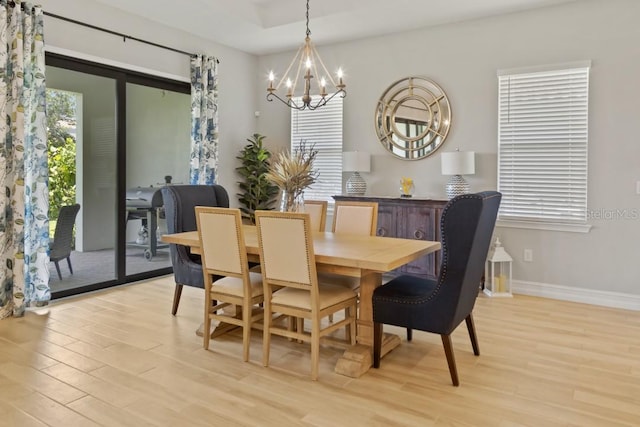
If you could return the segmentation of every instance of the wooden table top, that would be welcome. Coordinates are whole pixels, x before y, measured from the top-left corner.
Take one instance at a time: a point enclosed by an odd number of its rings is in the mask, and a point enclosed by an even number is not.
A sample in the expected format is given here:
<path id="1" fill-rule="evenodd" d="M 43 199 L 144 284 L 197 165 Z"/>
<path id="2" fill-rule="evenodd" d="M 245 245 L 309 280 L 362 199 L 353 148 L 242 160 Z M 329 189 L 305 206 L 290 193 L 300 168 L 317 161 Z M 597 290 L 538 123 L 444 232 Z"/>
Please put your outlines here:
<path id="1" fill-rule="evenodd" d="M 319 232 L 314 234 L 314 249 L 317 263 L 345 267 L 382 272 L 390 271 L 429 253 L 439 250 L 441 246 L 440 242 L 408 239 L 344 234 L 337 234 L 330 232 Z M 197 231 L 162 235 L 162 241 L 191 247 L 193 253 L 198 253 L 200 244 Z M 258 256 L 259 252 L 256 226 L 246 225 L 243 228 L 247 254 Z M 285 239 L 282 244 L 286 244 Z"/>

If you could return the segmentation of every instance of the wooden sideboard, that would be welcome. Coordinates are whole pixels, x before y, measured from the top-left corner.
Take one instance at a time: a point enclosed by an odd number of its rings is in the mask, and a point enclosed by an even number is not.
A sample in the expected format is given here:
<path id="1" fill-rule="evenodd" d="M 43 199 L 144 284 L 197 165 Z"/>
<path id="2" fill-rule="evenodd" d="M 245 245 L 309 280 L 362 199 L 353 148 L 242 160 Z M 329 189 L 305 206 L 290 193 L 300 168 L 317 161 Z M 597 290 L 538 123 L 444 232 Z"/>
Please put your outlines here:
<path id="1" fill-rule="evenodd" d="M 394 237 L 436 241 L 440 241 L 440 221 L 442 210 L 446 204 L 447 200 L 372 196 L 353 196 L 337 195 L 332 197 L 337 201 L 365 201 L 378 203 L 378 213 L 377 236 Z M 394 275 L 408 274 L 424 278 L 436 279 L 439 272 L 440 262 L 440 251 L 424 256 L 392 272 Z"/>

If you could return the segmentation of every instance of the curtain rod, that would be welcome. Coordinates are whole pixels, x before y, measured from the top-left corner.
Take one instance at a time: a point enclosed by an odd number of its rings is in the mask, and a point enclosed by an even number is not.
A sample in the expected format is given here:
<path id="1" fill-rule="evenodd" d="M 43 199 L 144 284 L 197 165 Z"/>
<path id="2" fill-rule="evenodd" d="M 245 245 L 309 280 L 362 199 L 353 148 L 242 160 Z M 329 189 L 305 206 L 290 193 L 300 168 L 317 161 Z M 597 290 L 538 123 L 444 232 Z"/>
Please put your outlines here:
<path id="1" fill-rule="evenodd" d="M 128 35 L 115 31 L 76 20 L 48 12 L 44 11 L 44 15 L 50 17 L 68 22 L 117 36 L 122 37 L 124 42 L 128 39 L 156 47 L 192 57 L 198 55 L 190 52 L 177 49 Z M 216 62 L 219 63 L 219 61 L 216 57 Z"/>

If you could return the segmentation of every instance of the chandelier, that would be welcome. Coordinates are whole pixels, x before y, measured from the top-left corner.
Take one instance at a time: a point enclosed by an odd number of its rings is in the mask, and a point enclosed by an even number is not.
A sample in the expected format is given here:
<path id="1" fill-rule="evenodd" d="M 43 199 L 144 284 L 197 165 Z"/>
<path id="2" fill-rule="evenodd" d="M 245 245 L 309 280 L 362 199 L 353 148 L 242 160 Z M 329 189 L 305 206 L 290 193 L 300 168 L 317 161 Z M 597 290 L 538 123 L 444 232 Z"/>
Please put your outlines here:
<path id="1" fill-rule="evenodd" d="M 338 69 L 336 76 L 339 83 L 336 83 L 322 61 L 310 39 L 309 18 L 309 0 L 306 1 L 306 35 L 304 43 L 298 50 L 295 56 L 289 65 L 282 79 L 274 87 L 275 77 L 272 70 L 269 74 L 269 85 L 267 89 L 267 100 L 271 101 L 276 98 L 291 108 L 299 110 L 309 109 L 314 110 L 324 105 L 339 93 L 343 99 L 346 95 L 342 69 Z M 312 94 L 312 86 L 317 86 L 317 92 Z M 333 89 L 328 93 L 328 83 Z M 283 87 L 282 96 L 277 93 Z M 316 79 L 316 84 L 312 85 L 312 79 Z M 295 69 L 295 74 L 289 74 Z"/>

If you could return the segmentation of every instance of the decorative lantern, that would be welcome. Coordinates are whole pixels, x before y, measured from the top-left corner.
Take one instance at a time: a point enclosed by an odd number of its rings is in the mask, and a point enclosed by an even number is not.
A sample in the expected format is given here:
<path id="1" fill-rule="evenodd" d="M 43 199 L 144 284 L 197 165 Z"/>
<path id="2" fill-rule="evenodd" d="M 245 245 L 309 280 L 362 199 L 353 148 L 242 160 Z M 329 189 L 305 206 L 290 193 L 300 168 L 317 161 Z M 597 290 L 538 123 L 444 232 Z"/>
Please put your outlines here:
<path id="1" fill-rule="evenodd" d="M 485 285 L 484 292 L 489 296 L 504 296 L 511 297 L 512 269 L 512 257 L 506 251 L 497 237 L 495 244 L 489 253 L 485 268 Z"/>

